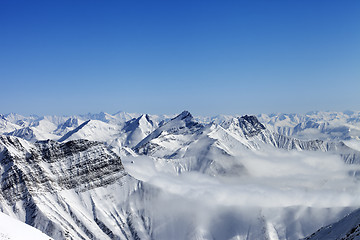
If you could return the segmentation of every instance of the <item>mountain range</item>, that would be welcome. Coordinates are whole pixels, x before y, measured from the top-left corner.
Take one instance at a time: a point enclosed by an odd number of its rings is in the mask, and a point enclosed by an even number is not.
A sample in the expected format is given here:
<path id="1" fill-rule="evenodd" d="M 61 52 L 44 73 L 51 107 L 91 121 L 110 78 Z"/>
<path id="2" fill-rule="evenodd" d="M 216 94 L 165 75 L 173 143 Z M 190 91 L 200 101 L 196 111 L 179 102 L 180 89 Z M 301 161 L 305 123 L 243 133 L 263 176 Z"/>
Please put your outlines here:
<path id="1" fill-rule="evenodd" d="M 53 116 L 34 116 L 26 117 L 16 114 L 0 115 L 0 162 L 1 178 L 0 207 L 1 211 L 38 229 L 54 239 L 302 239 L 357 239 L 359 217 L 358 179 L 360 168 L 360 112 L 314 112 L 303 115 L 295 114 L 263 114 L 256 116 L 236 116 L 194 117 L 187 110 L 175 116 L 122 113 L 111 114 L 103 113 L 67 117 Z"/>

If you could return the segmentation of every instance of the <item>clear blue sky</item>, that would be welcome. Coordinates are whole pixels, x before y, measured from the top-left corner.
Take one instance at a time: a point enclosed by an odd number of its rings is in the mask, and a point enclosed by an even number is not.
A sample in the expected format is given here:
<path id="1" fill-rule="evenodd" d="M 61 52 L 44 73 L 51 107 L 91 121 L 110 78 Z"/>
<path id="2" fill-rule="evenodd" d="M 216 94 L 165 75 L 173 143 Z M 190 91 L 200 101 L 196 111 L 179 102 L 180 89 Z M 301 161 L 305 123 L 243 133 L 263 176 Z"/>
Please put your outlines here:
<path id="1" fill-rule="evenodd" d="M 165 113 L 176 113 L 186 109 L 198 115 L 234 114 L 282 112 L 304 112 L 312 110 L 360 110 L 360 1 L 307 0 L 221 1 L 119 1 L 32 1 L 0 0 L 0 76 L 1 96 L 0 113 L 16 112 L 23 114 L 69 114 L 105 111 L 111 113 L 121 110 L 130 112 Z"/>

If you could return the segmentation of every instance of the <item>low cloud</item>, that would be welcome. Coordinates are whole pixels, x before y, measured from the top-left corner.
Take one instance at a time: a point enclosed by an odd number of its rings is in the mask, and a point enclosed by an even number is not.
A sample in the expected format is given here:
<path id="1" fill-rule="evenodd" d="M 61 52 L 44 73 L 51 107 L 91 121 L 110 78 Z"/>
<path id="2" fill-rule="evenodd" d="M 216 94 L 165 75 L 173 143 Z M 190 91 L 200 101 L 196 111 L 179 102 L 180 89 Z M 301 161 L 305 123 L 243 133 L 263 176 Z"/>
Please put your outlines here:
<path id="1" fill-rule="evenodd" d="M 264 207 L 282 207 L 298 205 L 304 206 L 329 207 L 358 206 L 360 201 L 360 187 L 358 187 L 358 179 L 351 175 L 351 172 L 360 171 L 360 166 L 344 164 L 339 156 L 326 153 L 286 151 L 277 151 L 250 153 L 237 159 L 247 170 L 249 174 L 229 177 L 215 177 L 197 172 L 184 172 L 180 174 L 171 171 L 171 161 L 158 163 L 155 159 L 148 157 L 125 158 L 124 162 L 127 170 L 130 174 L 137 178 L 173 194 L 184 196 L 193 199 L 215 199 L 217 204 L 228 205 L 248 205 Z"/>
<path id="2" fill-rule="evenodd" d="M 360 189 L 358 179 L 349 173 L 360 170 L 360 166 L 344 164 L 339 156 L 326 153 L 273 150 L 269 151 L 243 154 L 235 159 L 246 168 L 248 174 L 231 175 L 231 177 L 221 176 L 216 177 L 197 172 L 185 172 L 178 174 L 170 160 L 161 160 L 148 157 L 127 157 L 123 159 L 126 170 L 134 177 L 162 190 L 157 199 L 151 203 L 154 217 L 159 224 L 164 221 L 168 223 L 162 227 L 171 228 L 177 225 L 175 233 L 165 233 L 158 229 L 157 236 L 161 238 L 163 233 L 172 238 L 177 234 L 189 233 L 190 228 L 192 234 L 210 234 L 225 239 L 248 236 L 251 227 L 253 239 L 264 238 L 258 235 L 261 228 L 273 229 L 280 239 L 298 239 L 312 233 L 322 226 L 337 220 L 360 205 Z M 230 225 L 234 225 L 234 229 L 225 231 Z M 189 235 L 177 235 L 184 238 L 188 239 Z"/>

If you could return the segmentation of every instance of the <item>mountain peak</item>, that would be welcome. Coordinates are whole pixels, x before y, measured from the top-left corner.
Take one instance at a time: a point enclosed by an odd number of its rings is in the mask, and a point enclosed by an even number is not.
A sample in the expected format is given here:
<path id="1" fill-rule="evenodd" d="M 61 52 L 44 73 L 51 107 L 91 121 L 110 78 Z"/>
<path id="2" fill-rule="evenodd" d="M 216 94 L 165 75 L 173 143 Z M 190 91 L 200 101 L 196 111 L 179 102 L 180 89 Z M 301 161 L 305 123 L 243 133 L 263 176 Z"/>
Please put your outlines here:
<path id="1" fill-rule="evenodd" d="M 186 111 L 184 111 L 174 118 L 172 120 L 178 119 L 181 120 L 192 120 L 193 118 L 193 117 L 190 112 L 185 110 Z"/>
<path id="2" fill-rule="evenodd" d="M 250 137 L 256 135 L 261 131 L 265 129 L 265 127 L 261 122 L 260 124 L 259 120 L 254 116 L 245 115 L 241 117 L 235 117 L 231 120 L 225 121 L 220 124 L 223 128 L 228 129 L 232 129 L 236 131 L 237 132 L 241 133 L 242 136 L 248 136 Z"/>
<path id="3" fill-rule="evenodd" d="M 151 120 L 149 115 L 147 114 L 143 114 L 137 119 L 141 120 L 139 119 L 143 119 L 147 121 L 148 122 L 152 123 L 152 120 Z"/>
<path id="4" fill-rule="evenodd" d="M 260 129 L 265 129 L 265 126 L 261 123 L 260 122 L 257 118 L 257 117 L 253 115 L 249 116 L 250 115 L 245 115 L 241 117 L 240 116 L 240 121 L 245 121 L 249 123 L 254 126 L 254 128 L 258 129 L 262 130 Z"/>
<path id="5" fill-rule="evenodd" d="M 256 116 L 250 115 L 252 116 L 246 115 L 239 118 L 238 118 L 240 125 L 240 126 L 243 130 L 245 134 L 245 135 L 252 136 L 256 135 L 261 131 L 267 128 L 261 123 L 259 121 Z"/>

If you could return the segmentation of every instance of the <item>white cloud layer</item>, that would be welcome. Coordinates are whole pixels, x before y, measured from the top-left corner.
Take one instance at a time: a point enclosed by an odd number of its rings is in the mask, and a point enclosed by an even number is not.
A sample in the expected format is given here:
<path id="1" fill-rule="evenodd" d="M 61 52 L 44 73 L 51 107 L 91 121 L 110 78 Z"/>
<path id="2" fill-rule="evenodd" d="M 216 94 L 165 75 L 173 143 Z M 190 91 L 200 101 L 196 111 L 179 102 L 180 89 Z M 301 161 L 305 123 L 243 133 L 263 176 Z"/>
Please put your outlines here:
<path id="1" fill-rule="evenodd" d="M 191 199 L 214 200 L 219 204 L 227 206 L 242 206 L 283 207 L 299 205 L 313 207 L 333 207 L 358 206 L 360 202 L 360 188 L 357 180 L 352 173 L 360 170 L 360 166 L 344 164 L 340 157 L 331 154 L 311 152 L 277 151 L 252 153 L 238 159 L 245 167 L 249 174 L 229 177 L 215 177 L 197 172 L 184 172 L 179 175 L 163 170 L 171 168 L 171 162 L 157 162 L 151 158 L 147 157 L 128 158 L 124 159 L 125 166 L 128 172 L 135 177 L 173 194 L 184 196 Z"/>
<path id="2" fill-rule="evenodd" d="M 246 239 L 264 239 L 265 234 L 269 239 L 299 239 L 342 217 L 360 205 L 360 189 L 358 180 L 352 173 L 360 170 L 360 165 L 345 165 L 339 156 L 326 153 L 285 151 L 274 150 L 270 151 L 245 154 L 235 160 L 245 166 L 247 173 L 243 172 L 237 176 L 231 175 L 231 177 L 221 176 L 216 177 L 196 172 L 184 172 L 177 175 L 170 160 L 156 160 L 149 157 L 128 157 L 123 159 L 126 170 L 133 176 L 162 190 L 156 198 L 150 203 L 154 222 L 163 227 L 156 227 L 154 235 L 159 239 L 189 239 L 196 236 L 200 239 Z M 189 238 L 189 232 L 194 235 Z"/>

